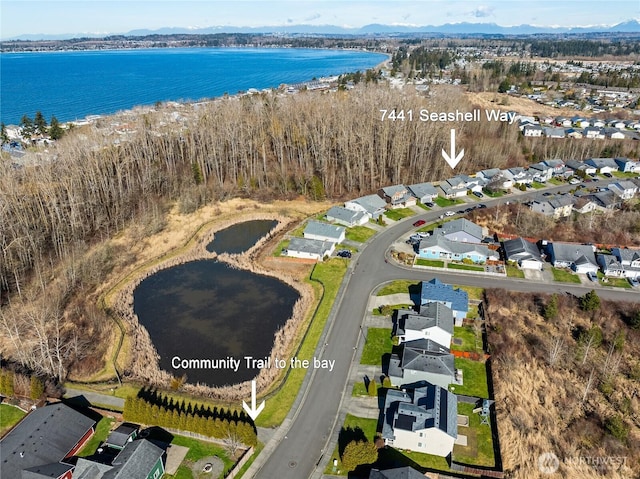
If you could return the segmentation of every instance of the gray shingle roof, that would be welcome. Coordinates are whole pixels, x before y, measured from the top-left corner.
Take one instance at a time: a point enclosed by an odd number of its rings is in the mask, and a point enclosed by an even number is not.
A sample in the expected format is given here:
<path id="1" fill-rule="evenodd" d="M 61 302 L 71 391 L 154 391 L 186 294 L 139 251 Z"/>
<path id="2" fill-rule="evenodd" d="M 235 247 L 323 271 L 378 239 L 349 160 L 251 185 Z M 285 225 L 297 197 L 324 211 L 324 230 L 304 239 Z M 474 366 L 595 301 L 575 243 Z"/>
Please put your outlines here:
<path id="1" fill-rule="evenodd" d="M 409 185 L 409 189 L 416 198 L 421 198 L 427 195 L 436 196 L 438 195 L 438 191 L 432 183 L 418 183 L 420 184 Z"/>
<path id="2" fill-rule="evenodd" d="M 94 425 L 95 421 L 62 403 L 57 403 L 33 410 L 8 434 L 0 440 L 0 466 L 2 470 L 2 477 L 19 478 L 21 470 L 59 462 L 75 447 L 78 442 Z"/>
<path id="3" fill-rule="evenodd" d="M 292 237 L 288 246 L 288 250 L 306 253 L 309 254 L 316 254 L 322 257 L 330 251 L 332 244 L 331 242 L 312 239 L 296 237 Z"/>
<path id="4" fill-rule="evenodd" d="M 553 259 L 558 262 L 569 263 L 575 263 L 579 260 L 582 265 L 586 259 L 589 264 L 597 265 L 592 245 L 583 245 L 568 243 L 564 243 L 554 242 L 549 245 L 553 252 Z"/>
<path id="5" fill-rule="evenodd" d="M 385 470 L 371 469 L 368 479 L 424 479 L 430 477 L 424 475 L 418 471 L 408 466 L 404 467 Z"/>
<path id="6" fill-rule="evenodd" d="M 447 235 L 459 232 L 464 232 L 478 239 L 479 243 L 483 238 L 482 227 L 464 218 L 459 218 L 452 221 L 445 223 L 436 230 L 434 234 L 442 234 Z"/>
<path id="7" fill-rule="evenodd" d="M 33 467 L 22 471 L 21 479 L 31 479 L 58 478 L 73 468 L 72 465 L 56 462 L 58 463 L 52 463 L 45 465 Z M 0 472 L 4 471 L 3 470 L 2 466 L 0 466 Z"/>
<path id="8" fill-rule="evenodd" d="M 386 207 L 386 202 L 376 194 L 360 197 L 350 201 L 353 203 L 356 203 L 367 211 L 368 213 L 373 214 Z"/>
<path id="9" fill-rule="evenodd" d="M 326 215 L 327 219 L 333 219 L 350 225 L 356 223 L 364 216 L 364 212 L 351 210 L 343 207 L 338 206 L 334 206 L 328 210 Z"/>
<path id="10" fill-rule="evenodd" d="M 438 327 L 453 335 L 454 321 L 452 310 L 443 304 L 439 303 L 429 303 L 421 306 L 418 315 L 415 311 L 409 310 L 398 310 L 399 328 L 397 333 L 402 335 L 405 330 L 413 330 L 417 331 L 434 327 Z"/>
<path id="11" fill-rule="evenodd" d="M 541 260 L 541 256 L 537 246 L 534 244 L 522 238 L 515 238 L 517 239 L 508 240 L 503 242 L 506 258 L 509 259 L 517 255 L 519 259 L 532 259 Z"/>
<path id="12" fill-rule="evenodd" d="M 164 454 L 163 450 L 146 439 L 142 439 L 129 443 L 113 461 L 114 469 L 108 472 L 104 475 L 104 479 L 121 479 L 146 478 L 149 473 L 155 464 Z"/>
<path id="13" fill-rule="evenodd" d="M 618 169 L 618 165 L 613 158 L 589 158 L 584 162 L 594 167 L 599 169 L 605 167 L 609 167 L 613 168 L 617 170 Z"/>
<path id="14" fill-rule="evenodd" d="M 304 230 L 304 235 L 313 235 L 325 237 L 336 242 L 340 240 L 342 235 L 345 233 L 345 227 L 341 226 L 334 225 L 313 220 L 309 220 Z"/>
<path id="15" fill-rule="evenodd" d="M 493 255 L 493 252 L 487 247 L 481 244 L 454 241 L 442 236 L 436 234 L 422 239 L 419 245 L 419 249 L 422 250 L 429 248 L 436 247 L 436 246 L 455 254 L 467 254 L 475 252 L 486 257 Z"/>

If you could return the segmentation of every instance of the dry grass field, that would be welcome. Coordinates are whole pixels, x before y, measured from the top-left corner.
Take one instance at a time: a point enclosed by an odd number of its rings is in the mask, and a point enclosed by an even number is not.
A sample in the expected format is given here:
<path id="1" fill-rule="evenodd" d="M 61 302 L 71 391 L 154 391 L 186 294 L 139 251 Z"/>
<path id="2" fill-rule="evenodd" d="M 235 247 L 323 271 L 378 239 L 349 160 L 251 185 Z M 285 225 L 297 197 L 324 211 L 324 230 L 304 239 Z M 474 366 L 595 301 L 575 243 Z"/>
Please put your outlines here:
<path id="1" fill-rule="evenodd" d="M 487 333 L 490 347 L 500 444 L 506 477 L 527 479 L 539 477 L 588 478 L 625 478 L 640 477 L 640 397 L 640 332 L 626 325 L 638 311 L 638 305 L 602 302 L 598 310 L 591 312 L 580 310 L 578 298 L 558 295 L 557 314 L 547 320 L 543 317 L 552 297 L 487 289 L 488 316 Z M 557 472 L 553 475 L 544 474 L 539 465 L 539 457 L 546 453 L 553 453 L 559 460 Z"/>

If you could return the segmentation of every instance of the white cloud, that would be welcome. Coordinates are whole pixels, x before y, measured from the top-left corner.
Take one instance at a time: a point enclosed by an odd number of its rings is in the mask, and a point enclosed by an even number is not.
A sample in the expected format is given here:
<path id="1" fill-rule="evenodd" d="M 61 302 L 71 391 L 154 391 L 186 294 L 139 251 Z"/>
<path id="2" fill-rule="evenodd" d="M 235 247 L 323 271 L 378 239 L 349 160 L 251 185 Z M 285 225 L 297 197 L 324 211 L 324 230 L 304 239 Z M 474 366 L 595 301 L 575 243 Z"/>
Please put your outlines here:
<path id="1" fill-rule="evenodd" d="M 472 16 L 478 18 L 483 18 L 487 17 L 492 16 L 494 11 L 494 7 L 492 7 L 485 5 L 479 5 L 479 6 L 474 9 L 474 10 L 470 12 L 470 16 Z"/>

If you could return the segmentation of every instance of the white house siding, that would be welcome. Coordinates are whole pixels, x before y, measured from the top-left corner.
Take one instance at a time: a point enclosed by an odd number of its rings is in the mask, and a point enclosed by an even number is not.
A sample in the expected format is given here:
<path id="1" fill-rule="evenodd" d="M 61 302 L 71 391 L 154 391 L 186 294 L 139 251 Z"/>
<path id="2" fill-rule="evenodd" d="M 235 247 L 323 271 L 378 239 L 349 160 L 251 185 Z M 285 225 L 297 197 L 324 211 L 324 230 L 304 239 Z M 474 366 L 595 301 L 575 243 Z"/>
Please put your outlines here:
<path id="1" fill-rule="evenodd" d="M 315 239 L 315 240 L 332 242 L 337 243 L 341 243 L 345 238 L 345 232 L 343 231 L 338 238 L 316 234 L 304 233 L 304 238 L 311 239 Z"/>
<path id="2" fill-rule="evenodd" d="M 542 270 L 543 265 L 542 262 L 534 260 L 523 260 L 521 261 L 520 261 L 519 265 L 521 269 L 525 269 L 538 270 L 538 271 Z"/>
<path id="3" fill-rule="evenodd" d="M 404 334 L 400 343 L 422 339 L 429 339 L 444 347 L 450 348 L 452 335 L 439 327 L 433 327 L 422 330 L 416 330 L 406 329 Z"/>
<path id="4" fill-rule="evenodd" d="M 393 448 L 406 449 L 418 452 L 445 457 L 452 453 L 455 439 L 439 429 L 435 428 L 431 428 L 413 432 L 397 429 L 394 430 Z"/>

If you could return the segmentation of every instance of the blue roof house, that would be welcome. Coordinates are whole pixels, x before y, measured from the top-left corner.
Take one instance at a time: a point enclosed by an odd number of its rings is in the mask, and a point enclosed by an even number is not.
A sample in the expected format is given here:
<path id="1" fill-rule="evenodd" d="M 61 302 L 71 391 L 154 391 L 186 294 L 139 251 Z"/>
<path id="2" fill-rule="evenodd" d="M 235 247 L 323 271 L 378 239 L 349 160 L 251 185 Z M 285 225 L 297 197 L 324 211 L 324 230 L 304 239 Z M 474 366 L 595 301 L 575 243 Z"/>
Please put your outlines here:
<path id="1" fill-rule="evenodd" d="M 461 326 L 463 319 L 467 316 L 469 302 L 468 295 L 466 291 L 459 289 L 454 289 L 453 286 L 443 283 L 436 278 L 429 281 L 423 281 L 421 284 L 420 301 L 419 305 L 424 305 L 433 302 L 437 302 L 443 304 L 452 310 L 455 320 L 455 326 Z"/>

